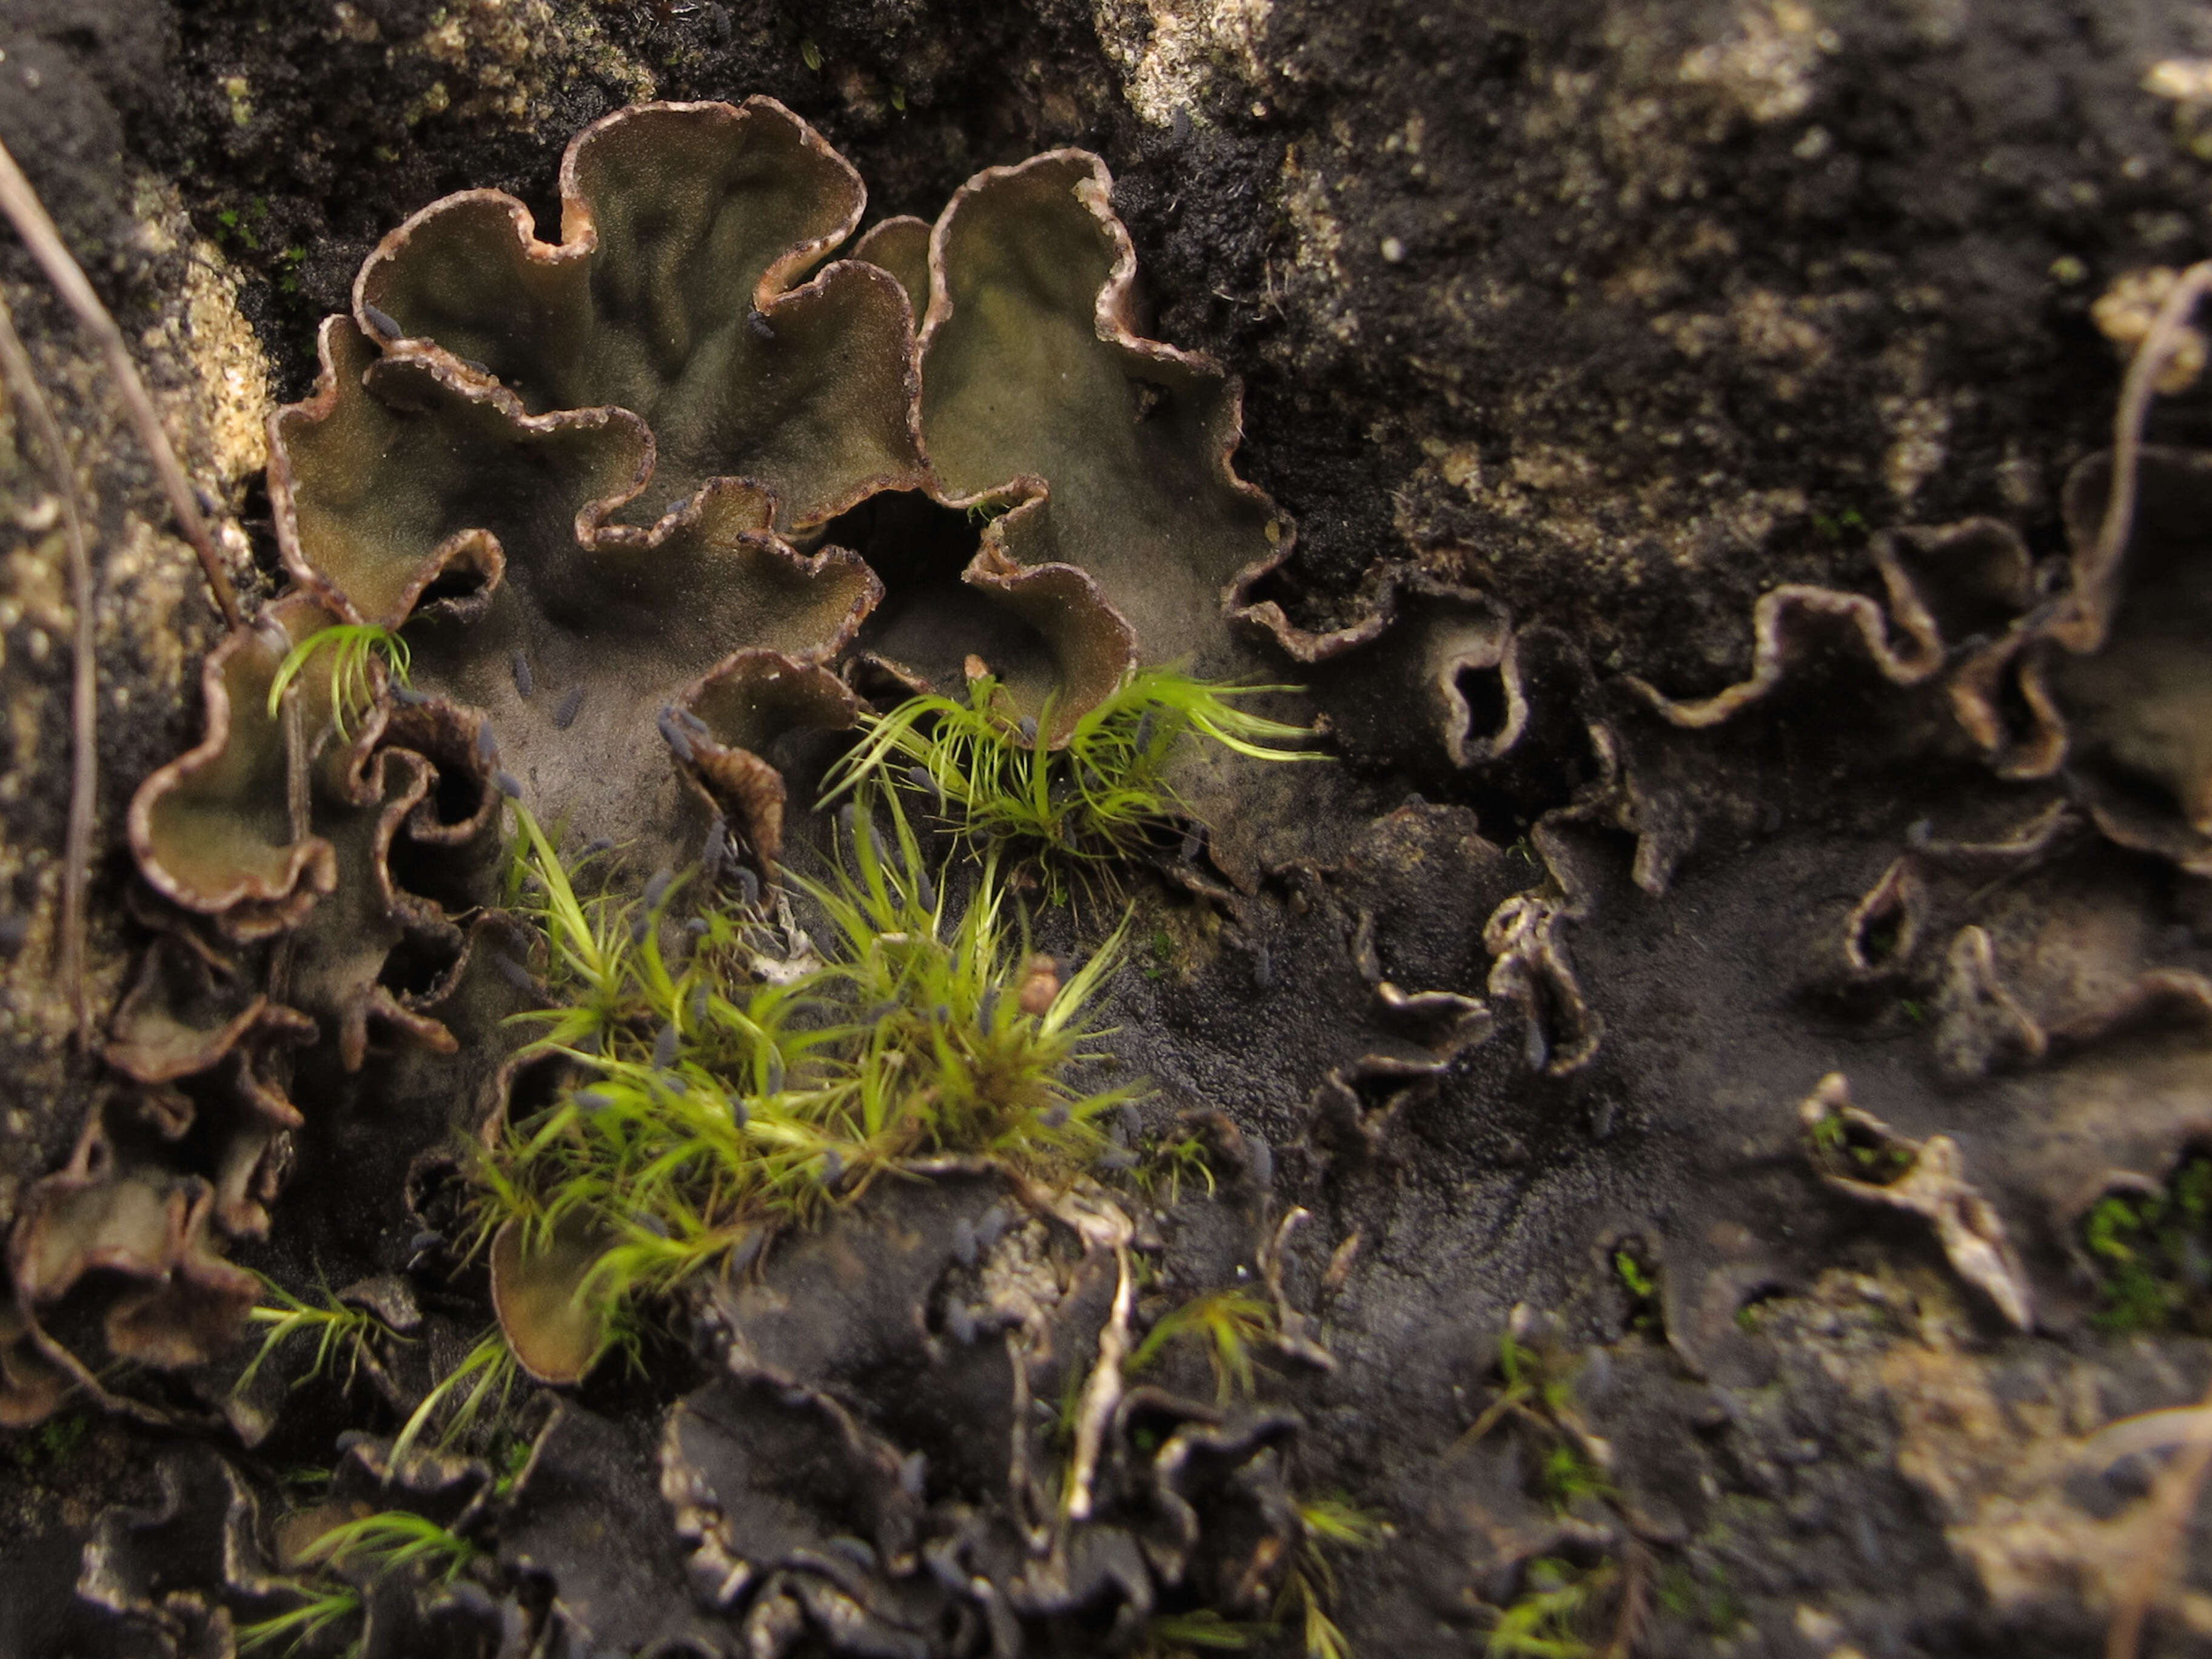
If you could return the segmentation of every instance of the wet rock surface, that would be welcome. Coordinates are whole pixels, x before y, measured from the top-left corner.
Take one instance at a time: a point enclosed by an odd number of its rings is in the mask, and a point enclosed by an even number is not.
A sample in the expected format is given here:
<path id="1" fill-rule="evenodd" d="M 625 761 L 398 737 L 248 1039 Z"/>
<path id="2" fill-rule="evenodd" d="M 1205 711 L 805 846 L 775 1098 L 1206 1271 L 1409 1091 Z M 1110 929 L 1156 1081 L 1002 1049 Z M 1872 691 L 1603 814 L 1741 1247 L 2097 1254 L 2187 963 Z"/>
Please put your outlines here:
<path id="1" fill-rule="evenodd" d="M 1877 3 L 924 6 L 381 0 L 0 8 L 0 129 L 117 317 L 254 603 L 284 580 L 262 422 L 315 381 L 316 328 L 396 225 L 453 190 L 508 190 L 554 234 L 561 150 L 583 125 L 636 100 L 778 99 L 853 162 L 878 220 L 938 211 L 978 170 L 1079 145 L 1110 167 L 1155 338 L 1208 354 L 1243 382 L 1238 469 L 1297 526 L 1291 556 L 1243 595 L 1283 624 L 1239 649 L 1328 716 L 1341 765 L 1275 769 L 1133 894 L 1131 956 L 1105 996 L 1121 1069 L 1152 1083 L 1132 1142 L 1190 1144 L 1194 1161 L 1109 1180 L 1123 1243 L 972 1169 L 879 1189 L 689 1302 L 677 1329 L 457 1455 L 390 1468 L 390 1438 L 489 1322 L 483 1267 L 457 1259 L 453 1137 L 494 1111 L 532 947 L 466 915 L 492 786 L 465 711 L 395 711 L 409 749 L 468 787 L 341 777 L 313 827 L 343 864 L 397 868 L 428 908 L 321 907 L 295 972 L 325 1042 L 306 1049 L 234 967 L 244 943 L 134 900 L 128 801 L 208 728 L 200 667 L 219 623 L 92 350 L 9 238 L 0 281 L 64 427 L 99 557 L 100 854 L 92 873 L 94 1040 L 77 1048 L 52 963 L 69 768 L 69 607 L 54 489 L 21 422 L 0 447 L 0 1220 L 15 1231 L 0 1364 L 0 1651 L 228 1654 L 241 1626 L 296 1606 L 302 1528 L 404 1510 L 466 1544 L 465 1565 L 355 1576 L 371 1653 L 1178 1651 L 1201 1609 L 1268 1650 L 1298 1651 L 1306 1506 L 1338 1496 L 1378 1529 L 1327 1552 L 1331 1615 L 1358 1653 L 1474 1651 L 1504 1622 L 1599 1653 L 2079 1653 L 2099 1641 L 2156 1536 L 2150 1493 L 2167 1448 L 2212 1365 L 2178 1308 L 2212 1242 L 2188 1176 L 2212 1122 L 2212 894 L 2206 886 L 2202 385 L 2154 406 L 2130 537 L 2100 544 L 2121 369 L 2120 279 L 2200 255 L 2212 34 L 2185 8 Z M 233 1389 L 252 1343 L 204 1352 L 255 1292 L 240 1262 L 301 1293 L 398 1274 L 420 1301 L 356 1375 Z M 1133 1342 L 1192 1299 L 1237 1291 L 1269 1311 L 1252 1391 L 1225 1384 L 1199 1340 L 1166 1342 L 1095 1419 L 1074 1404 L 1124 1316 Z M 2209 1546 L 2191 1522 L 2155 1604 L 2144 1651 L 2196 1650 Z M 127 1192 L 126 1255 L 71 1257 L 71 1201 Z M 495 656 L 512 720 L 562 706 Z M 113 1352 L 145 1368 L 80 1376 L 67 1357 Z M 1045 915 L 1049 948 L 1080 949 L 1085 922 Z"/>

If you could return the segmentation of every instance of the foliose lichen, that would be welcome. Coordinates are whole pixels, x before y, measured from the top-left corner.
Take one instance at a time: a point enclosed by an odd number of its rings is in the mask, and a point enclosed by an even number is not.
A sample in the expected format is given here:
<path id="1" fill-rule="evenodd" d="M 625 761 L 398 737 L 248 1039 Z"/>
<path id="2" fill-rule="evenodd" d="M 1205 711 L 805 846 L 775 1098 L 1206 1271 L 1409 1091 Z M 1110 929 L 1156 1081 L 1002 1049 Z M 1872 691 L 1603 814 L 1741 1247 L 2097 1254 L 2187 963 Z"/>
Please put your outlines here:
<path id="1" fill-rule="evenodd" d="M 110 1052 L 131 1091 L 95 1115 L 71 1165 L 32 1190 L 14 1237 L 10 1410 L 36 1411 L 60 1352 L 39 1322 L 99 1264 L 148 1284 L 110 1315 L 110 1346 L 162 1364 L 198 1364 L 224 1346 L 254 1292 L 222 1259 L 222 1241 L 263 1231 L 302 1124 L 301 1081 L 460 1049 L 494 968 L 468 915 L 494 896 L 503 797 L 644 871 L 713 843 L 720 875 L 772 883 L 783 847 L 792 733 L 850 726 L 869 694 L 928 689 L 950 665 L 981 660 L 1021 742 L 1055 746 L 1143 660 L 1249 676 L 1260 636 L 1313 661 L 1340 642 L 1301 631 L 1255 592 L 1291 550 L 1290 523 L 1231 465 L 1240 428 L 1237 385 L 1208 360 L 1143 337 L 1135 323 L 1135 260 L 1103 162 L 1072 149 L 977 175 L 933 225 L 889 220 L 854 245 L 866 195 L 853 168 L 776 101 L 629 107 L 580 133 L 562 164 L 560 240 L 540 241 L 529 210 L 501 192 L 469 190 L 425 208 L 383 239 L 356 279 L 351 314 L 324 324 L 314 393 L 270 418 L 269 482 L 278 549 L 292 587 L 206 659 L 204 738 L 145 781 L 129 823 L 158 939 Z M 983 520 L 949 603 L 908 604 L 920 574 L 890 538 L 904 502 Z M 388 639 L 347 676 L 315 671 L 319 640 Z M 497 1051 L 457 1054 L 455 1079 L 497 1065 Z M 452 1117 L 470 1126 L 483 1108 L 459 1083 Z M 1219 792 L 1205 779 L 1181 793 L 1202 811 Z M 922 623 L 866 633 L 876 612 Z"/>

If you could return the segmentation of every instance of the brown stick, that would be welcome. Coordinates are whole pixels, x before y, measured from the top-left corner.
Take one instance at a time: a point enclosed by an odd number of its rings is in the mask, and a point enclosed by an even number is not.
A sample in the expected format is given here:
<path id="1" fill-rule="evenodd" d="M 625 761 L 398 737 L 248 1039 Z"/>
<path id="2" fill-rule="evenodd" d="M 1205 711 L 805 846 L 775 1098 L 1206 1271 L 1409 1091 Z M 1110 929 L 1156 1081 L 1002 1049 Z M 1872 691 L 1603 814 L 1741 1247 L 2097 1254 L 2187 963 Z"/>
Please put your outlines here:
<path id="1" fill-rule="evenodd" d="M 2130 362 L 2115 414 L 2112 481 L 2088 578 L 2100 634 L 2107 609 L 2107 592 L 2131 526 L 2142 431 L 2160 374 L 2179 343 L 2190 313 L 2212 284 L 2212 262 L 2203 262 L 2184 270 L 2166 295 Z"/>
<path id="2" fill-rule="evenodd" d="M 2106 1647 L 2106 1659 L 2135 1659 L 2149 1611 L 2166 1578 L 2171 1558 L 2199 1500 L 2208 1474 L 2212 1474 L 2212 1437 L 2193 1435 L 2154 1481 L 2148 1504 L 2149 1513 L 2134 1570 L 2118 1594 Z M 2212 1410 L 2212 1389 L 2207 1389 L 2199 1410 Z"/>
<path id="3" fill-rule="evenodd" d="M 76 1035 L 80 1044 L 89 1042 L 91 1022 L 86 978 L 86 902 L 96 802 L 97 766 L 97 687 L 94 581 L 90 556 L 75 485 L 72 463 L 58 422 L 35 375 L 3 296 L 0 296 L 0 368 L 14 401 L 46 453 L 65 527 L 75 619 L 71 705 L 72 765 L 70 805 L 66 829 L 58 945 L 58 971 L 70 999 Z"/>
<path id="4" fill-rule="evenodd" d="M 242 623 L 239 604 L 228 572 L 119 330 L 62 240 L 43 205 L 3 143 L 0 145 L 0 205 L 45 272 L 50 283 L 100 345 L 133 426 L 148 453 L 177 520 L 196 552 L 216 605 L 228 628 L 234 629 Z"/>
<path id="5" fill-rule="evenodd" d="M 1625 1553 L 1620 1596 L 1610 1638 L 1599 1659 L 1632 1659 L 1649 1616 L 1650 1590 L 1652 1562 L 1649 1549 L 1632 1538 Z"/>
<path id="6" fill-rule="evenodd" d="M 2130 531 L 2142 431 L 2159 374 L 2179 343 L 2191 313 L 2212 285 L 2212 261 L 2185 269 L 2170 289 L 2130 362 L 2116 411 L 2112 481 L 2088 578 L 2100 635 L 2107 614 L 2109 589 Z M 2148 1614 L 2166 1577 L 2170 1560 L 2212 1471 L 2212 1438 L 2192 1437 L 2154 1484 L 2145 1544 L 2118 1597 L 2106 1647 L 2106 1659 L 2136 1659 Z M 2212 1409 L 2212 1390 L 2209 1389 L 2200 1408 Z"/>

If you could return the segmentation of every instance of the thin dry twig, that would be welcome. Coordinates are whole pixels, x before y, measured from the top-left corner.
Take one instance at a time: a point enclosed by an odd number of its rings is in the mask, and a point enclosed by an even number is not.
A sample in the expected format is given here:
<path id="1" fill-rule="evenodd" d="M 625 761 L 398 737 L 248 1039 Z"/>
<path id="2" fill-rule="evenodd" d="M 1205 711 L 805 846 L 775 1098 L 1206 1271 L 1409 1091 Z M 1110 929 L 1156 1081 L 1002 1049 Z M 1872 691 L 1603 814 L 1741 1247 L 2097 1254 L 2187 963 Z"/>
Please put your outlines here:
<path id="1" fill-rule="evenodd" d="M 88 1041 L 90 1014 L 86 978 L 86 892 L 88 883 L 97 782 L 97 698 L 94 584 L 88 546 L 76 493 L 71 459 L 49 401 L 40 386 L 4 298 L 0 296 L 0 368 L 14 401 L 46 453 L 66 533 L 74 619 L 71 714 L 72 754 L 71 790 L 65 835 L 58 948 L 58 973 L 70 999 L 76 1036 L 80 1043 Z"/>
<path id="2" fill-rule="evenodd" d="M 1632 1659 L 1650 1615 L 1652 1558 L 1650 1550 L 1640 1542 L 1632 1539 L 1626 1550 L 1621 1592 L 1610 1638 L 1598 1659 Z"/>
<path id="3" fill-rule="evenodd" d="M 0 205 L 41 267 L 52 287 L 99 344 L 135 430 L 150 456 L 163 490 L 184 533 L 193 546 L 216 605 L 228 629 L 240 626 L 241 615 L 234 587 L 120 331 L 67 248 L 40 201 L 3 143 L 0 145 Z"/>
<path id="4" fill-rule="evenodd" d="M 2106 1647 L 2106 1659 L 2136 1659 L 2148 1613 L 2167 1574 L 2168 1566 L 2212 1469 L 2212 1437 L 2192 1436 L 2154 1482 L 2146 1539 L 2131 1574 L 2118 1597 Z M 2212 1389 L 2208 1389 L 2198 1410 L 2212 1412 Z"/>
<path id="5" fill-rule="evenodd" d="M 2130 531 L 2142 431 L 2159 374 L 2178 343 L 2190 314 L 2212 285 L 2212 261 L 2185 270 L 2170 289 L 2130 364 L 2116 413 L 2112 484 L 2099 534 L 2092 580 L 2098 588 L 2098 616 L 2106 611 L 2103 601 Z M 2212 1439 L 2191 1436 L 2154 1485 L 2147 1541 L 2117 1602 L 2106 1646 L 2106 1659 L 2136 1659 L 2148 1611 L 2166 1577 L 2170 1563 L 2212 1468 Z M 2212 1389 L 2209 1389 L 2198 1410 L 2212 1413 Z"/>
<path id="6" fill-rule="evenodd" d="M 2098 537 L 2090 581 L 2098 589 L 2099 615 L 2104 615 L 2103 598 L 2130 530 L 2143 428 L 2159 374 L 2179 343 L 2190 313 L 2212 285 L 2212 262 L 2203 262 L 2184 270 L 2169 290 L 2130 362 L 2115 415 L 2112 483 Z"/>

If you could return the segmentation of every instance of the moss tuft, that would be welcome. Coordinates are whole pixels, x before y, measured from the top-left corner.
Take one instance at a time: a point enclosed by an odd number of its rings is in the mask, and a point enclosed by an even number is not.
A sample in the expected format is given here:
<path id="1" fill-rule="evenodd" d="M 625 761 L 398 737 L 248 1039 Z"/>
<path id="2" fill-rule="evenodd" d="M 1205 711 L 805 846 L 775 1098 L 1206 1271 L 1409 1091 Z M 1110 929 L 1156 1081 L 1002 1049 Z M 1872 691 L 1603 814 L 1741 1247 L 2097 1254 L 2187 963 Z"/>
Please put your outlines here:
<path id="1" fill-rule="evenodd" d="M 2081 1238 L 2097 1281 L 2099 1307 L 2091 1318 L 2098 1328 L 2114 1334 L 2175 1331 L 2212 1336 L 2212 1152 L 2198 1151 L 2184 1158 L 2165 1187 L 2151 1192 L 2110 1192 L 2092 1206 L 2081 1224 Z"/>
<path id="2" fill-rule="evenodd" d="M 1120 954 L 1120 928 L 1072 975 L 1031 950 L 1010 908 L 996 855 L 987 851 L 959 896 L 927 867 L 923 847 L 894 799 L 865 789 L 848 815 L 823 878 L 793 877 L 817 915 L 826 955 L 791 929 L 771 967 L 776 934 L 756 900 L 708 895 L 684 928 L 672 925 L 683 878 L 655 878 L 646 901 L 582 897 L 544 831 L 520 805 L 526 906 L 547 932 L 555 1006 L 523 1017 L 547 1027 L 534 1051 L 567 1061 L 574 1079 L 544 1111 L 509 1123 L 477 1168 L 477 1247 L 511 1226 L 516 1283 L 560 1255 L 582 1266 L 574 1297 L 593 1310 L 606 1342 L 635 1342 L 641 1310 L 704 1270 L 750 1259 L 775 1227 L 807 1220 L 912 1158 L 980 1155 L 1054 1178 L 1089 1166 L 1109 1145 L 1101 1121 L 1134 1097 L 1131 1087 L 1082 1088 L 1072 1077 L 1103 1060 L 1083 1013 Z"/>
<path id="3" fill-rule="evenodd" d="M 1055 726 L 1049 705 L 1039 717 L 1018 719 L 988 673 L 970 679 L 965 701 L 934 693 L 910 698 L 883 715 L 862 718 L 866 735 L 833 774 L 824 803 L 836 800 L 869 778 L 888 775 L 909 803 L 975 849 L 1003 848 L 1007 857 L 1033 859 L 1043 868 L 1054 895 L 1065 894 L 1071 878 L 1110 878 L 1109 866 L 1144 852 L 1171 823 L 1189 815 L 1172 781 L 1174 766 L 1200 738 L 1250 758 L 1281 762 L 1325 758 L 1318 752 L 1280 746 L 1313 735 L 1305 729 L 1237 708 L 1234 700 L 1288 688 L 1212 684 L 1169 669 L 1146 669 L 1129 677 L 1116 691 L 1078 717 L 1058 747 L 1038 740 Z"/>

